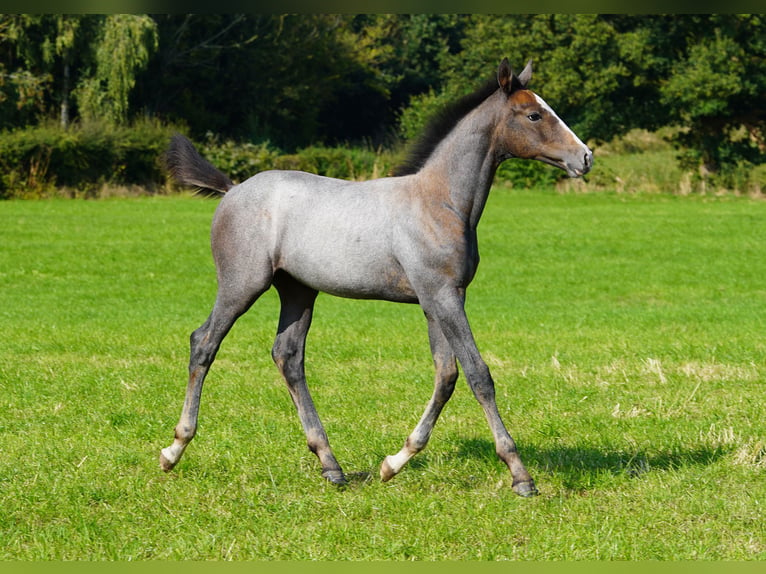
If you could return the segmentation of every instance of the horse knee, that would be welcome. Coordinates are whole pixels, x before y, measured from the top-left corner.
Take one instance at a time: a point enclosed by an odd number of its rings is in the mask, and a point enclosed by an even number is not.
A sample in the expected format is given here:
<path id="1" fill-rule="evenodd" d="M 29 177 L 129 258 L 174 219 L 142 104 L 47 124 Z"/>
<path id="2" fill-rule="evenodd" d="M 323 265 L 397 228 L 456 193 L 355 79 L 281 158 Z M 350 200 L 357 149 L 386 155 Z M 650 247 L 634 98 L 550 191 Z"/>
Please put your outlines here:
<path id="1" fill-rule="evenodd" d="M 211 332 L 206 324 L 194 331 L 190 337 L 190 361 L 193 366 L 202 366 L 209 367 L 212 363 L 219 347 L 219 343 L 212 341 L 210 336 Z"/>
<path id="2" fill-rule="evenodd" d="M 190 340 L 190 346 L 192 353 L 202 344 L 204 340 L 206 335 L 206 331 L 205 327 L 200 327 L 191 333 Z"/>
<path id="3" fill-rule="evenodd" d="M 435 393 L 435 398 L 439 403 L 444 404 L 450 399 L 454 391 L 455 387 L 456 378 L 443 381 L 442 384 L 436 386 Z"/>
<path id="4" fill-rule="evenodd" d="M 440 369 L 440 375 L 443 382 L 445 386 L 449 386 L 454 387 L 459 375 L 459 373 L 456 362 L 453 362 Z"/>
<path id="5" fill-rule="evenodd" d="M 271 354 L 274 362 L 282 374 L 290 381 L 292 374 L 300 374 L 301 364 L 301 354 L 299 349 L 292 345 L 287 344 L 278 338 L 275 342 L 272 348 Z"/>
<path id="6" fill-rule="evenodd" d="M 478 401 L 482 404 L 487 404 L 495 401 L 495 389 L 494 382 L 487 367 L 476 373 L 472 377 L 468 377 L 469 385 Z"/>
<path id="7" fill-rule="evenodd" d="M 274 344 L 271 351 L 272 360 L 279 369 L 282 372 L 284 367 L 289 361 L 291 355 L 285 347 L 277 340 Z"/>
<path id="8" fill-rule="evenodd" d="M 448 401 L 453 394 L 458 376 L 458 371 L 457 366 L 454 362 L 451 364 L 437 368 L 436 377 L 436 388 L 435 390 L 436 398 L 442 402 Z"/>

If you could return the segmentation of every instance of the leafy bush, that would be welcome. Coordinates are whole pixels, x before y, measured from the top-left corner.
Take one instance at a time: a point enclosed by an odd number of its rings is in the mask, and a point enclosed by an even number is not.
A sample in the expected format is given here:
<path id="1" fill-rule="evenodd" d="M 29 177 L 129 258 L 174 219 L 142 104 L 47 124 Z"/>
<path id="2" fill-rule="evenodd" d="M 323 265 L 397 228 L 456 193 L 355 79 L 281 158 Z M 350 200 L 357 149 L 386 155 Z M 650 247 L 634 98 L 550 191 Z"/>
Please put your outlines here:
<path id="1" fill-rule="evenodd" d="M 21 198 L 50 196 L 58 188 L 74 188 L 74 195 L 86 197 L 96 195 L 100 187 L 106 184 L 133 185 L 154 189 L 164 184 L 165 179 L 160 160 L 173 129 L 154 122 L 146 121 L 129 126 L 120 127 L 108 126 L 95 123 L 75 126 L 63 131 L 58 125 L 46 124 L 31 128 L 0 133 L 0 198 L 17 197 Z"/>
<path id="2" fill-rule="evenodd" d="M 373 150 L 360 147 L 331 147 L 313 146 L 301 149 L 293 154 L 282 154 L 268 143 L 262 144 L 236 143 L 232 141 L 220 142 L 210 137 L 206 143 L 198 145 L 199 152 L 214 165 L 236 182 L 241 182 L 262 170 L 275 169 L 304 171 L 324 176 L 350 180 L 361 180 L 387 176 L 391 172 L 398 155 L 392 151 Z M 562 171 L 538 162 L 511 160 L 503 163 L 497 173 L 496 180 L 506 185 L 524 187 L 552 186 L 566 175 Z"/>
<path id="3" fill-rule="evenodd" d="M 600 156 L 611 155 L 622 155 L 637 154 L 647 152 L 651 152 L 666 151 L 672 149 L 671 141 L 678 131 L 677 129 L 667 127 L 654 131 L 650 131 L 638 128 L 628 131 L 628 132 L 598 146 L 598 153 Z"/>
<path id="4" fill-rule="evenodd" d="M 418 136 L 433 117 L 440 110 L 458 98 L 460 94 L 445 89 L 443 92 L 437 93 L 432 90 L 428 92 L 414 96 L 411 98 L 408 106 L 402 110 L 399 116 L 399 133 L 402 138 L 406 140 L 410 140 Z"/>
<path id="5" fill-rule="evenodd" d="M 90 124 L 77 125 L 65 131 L 54 123 L 21 130 L 0 132 L 0 198 L 34 198 L 58 195 L 73 197 L 93 197 L 115 193 L 155 192 L 167 188 L 167 175 L 162 164 L 162 157 L 175 128 L 144 120 L 129 126 L 119 127 Z M 733 191 L 739 193 L 762 194 L 766 186 L 766 165 L 754 166 L 745 162 L 733 163 L 715 174 L 700 174 L 698 170 L 682 170 L 676 162 L 676 152 L 668 142 L 668 134 L 646 132 L 637 130 L 598 148 L 595 169 L 587 176 L 589 190 L 608 189 L 678 193 Z M 202 155 L 238 183 L 259 172 L 271 169 L 293 169 L 341 179 L 360 180 L 386 176 L 391 171 L 399 152 L 359 147 L 307 147 L 293 154 L 285 154 L 268 143 L 240 143 L 209 138 L 197 146 Z M 562 170 L 534 161 L 508 160 L 498 170 L 495 182 L 507 186 L 525 188 L 561 186 L 566 176 Z"/>
<path id="6" fill-rule="evenodd" d="M 496 175 L 495 182 L 505 184 L 506 186 L 523 188 L 546 187 L 553 187 L 558 181 L 567 177 L 565 172 L 558 168 L 543 163 L 538 161 L 511 159 L 501 164 L 497 171 Z"/>
<path id="7" fill-rule="evenodd" d="M 301 169 L 325 176 L 353 180 L 368 179 L 386 175 L 392 166 L 390 155 L 362 148 L 340 147 L 324 147 L 312 146 L 301 150 L 296 154 L 301 160 Z"/>
<path id="8" fill-rule="evenodd" d="M 24 129 L 0 133 L 0 198 L 37 198 L 60 194 L 63 188 L 67 196 L 96 197 L 105 186 L 139 186 L 152 192 L 165 187 L 167 178 L 162 158 L 175 128 L 150 121 L 142 121 L 129 126 L 118 127 L 93 123 L 78 125 L 65 130 L 52 123 Z M 209 138 L 197 147 L 205 158 L 235 181 L 242 181 L 259 172 L 270 169 L 296 169 L 331 177 L 347 179 L 368 179 L 385 175 L 392 168 L 393 154 L 379 150 L 345 147 L 310 147 L 286 156 L 269 144 L 237 143 Z"/>
<path id="9" fill-rule="evenodd" d="M 198 146 L 200 153 L 214 165 L 236 182 L 241 182 L 261 171 L 272 169 L 298 170 L 329 177 L 358 180 L 384 176 L 392 168 L 393 158 L 391 153 L 361 148 L 343 147 L 327 147 L 313 146 L 302 149 L 293 154 L 282 154 L 268 143 L 256 144 L 227 141 L 220 143 L 212 137 L 207 142 Z"/>
<path id="10" fill-rule="evenodd" d="M 261 171 L 273 169 L 276 160 L 279 156 L 279 151 L 273 148 L 267 143 L 260 144 L 244 143 L 237 143 L 230 140 L 220 143 L 215 137 L 209 137 L 206 141 L 198 146 L 200 153 L 215 166 L 226 174 L 235 182 L 241 182 Z"/>

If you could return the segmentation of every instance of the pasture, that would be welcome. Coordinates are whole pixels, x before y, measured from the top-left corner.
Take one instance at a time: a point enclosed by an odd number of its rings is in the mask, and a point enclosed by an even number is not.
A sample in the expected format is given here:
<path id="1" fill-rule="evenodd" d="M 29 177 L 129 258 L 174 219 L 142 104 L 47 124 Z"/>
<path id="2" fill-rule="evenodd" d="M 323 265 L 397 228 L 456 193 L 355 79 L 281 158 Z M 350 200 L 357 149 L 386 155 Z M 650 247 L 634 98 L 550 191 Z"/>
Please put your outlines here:
<path id="1" fill-rule="evenodd" d="M 508 470 L 497 457 L 484 416 L 462 377 L 425 450 L 388 484 L 377 479 L 382 458 L 399 450 L 431 395 L 433 374 L 424 318 L 418 307 L 320 296 L 307 350 L 307 377 L 332 445 L 352 484 L 340 490 L 322 480 L 317 459 L 308 451 L 293 404 L 269 355 L 278 316 L 277 294 L 270 290 L 235 326 L 223 345 L 203 393 L 199 433 L 173 473 L 159 470 L 158 451 L 172 439 L 186 385 L 189 335 L 207 317 L 216 289 L 208 232 L 216 201 L 187 197 L 0 203 L 0 560 L 245 560 L 250 559 L 393 560 L 763 560 L 766 556 L 766 416 L 766 202 L 747 198 L 498 190 L 494 190 L 479 228 L 482 263 L 468 294 L 468 312 L 479 347 L 495 376 L 499 409 L 541 494 L 525 500 L 512 493 Z"/>

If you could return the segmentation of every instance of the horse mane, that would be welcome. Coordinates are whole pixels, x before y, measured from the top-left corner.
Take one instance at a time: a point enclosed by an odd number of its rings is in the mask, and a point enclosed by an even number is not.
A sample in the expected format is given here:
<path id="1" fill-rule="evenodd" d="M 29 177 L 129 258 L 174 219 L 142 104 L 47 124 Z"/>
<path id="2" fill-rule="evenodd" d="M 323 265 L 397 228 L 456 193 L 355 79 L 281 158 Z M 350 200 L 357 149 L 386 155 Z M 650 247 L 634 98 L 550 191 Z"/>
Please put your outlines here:
<path id="1" fill-rule="evenodd" d="M 391 176 L 403 176 L 417 173 L 424 165 L 440 142 L 448 135 L 461 119 L 483 102 L 499 88 L 496 78 L 488 81 L 474 92 L 447 104 L 430 119 L 421 133 L 410 146 L 405 160 L 391 172 Z"/>

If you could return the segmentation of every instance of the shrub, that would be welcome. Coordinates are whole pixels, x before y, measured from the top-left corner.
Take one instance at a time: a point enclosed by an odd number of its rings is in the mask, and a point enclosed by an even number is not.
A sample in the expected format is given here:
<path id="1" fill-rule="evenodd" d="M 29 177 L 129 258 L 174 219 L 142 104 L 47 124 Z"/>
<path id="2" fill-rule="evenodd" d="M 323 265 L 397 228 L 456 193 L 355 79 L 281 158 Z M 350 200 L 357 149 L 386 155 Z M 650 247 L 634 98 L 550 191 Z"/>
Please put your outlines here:
<path id="1" fill-rule="evenodd" d="M 301 169 L 324 176 L 352 180 L 368 179 L 385 175 L 390 170 L 391 164 L 390 158 L 382 153 L 362 148 L 340 147 L 324 147 L 312 146 L 301 150 L 296 154 L 300 159 Z"/>
<path id="2" fill-rule="evenodd" d="M 497 171 L 495 181 L 510 187 L 528 188 L 541 187 L 553 187 L 558 181 L 567 177 L 565 172 L 558 168 L 536 161 L 510 159 L 501 164 Z"/>
<path id="3" fill-rule="evenodd" d="M 268 143 L 257 144 L 247 143 L 238 143 L 228 140 L 220 144 L 216 138 L 211 136 L 203 143 L 198 146 L 200 153 L 215 166 L 226 174 L 235 182 L 241 182 L 261 171 L 272 169 L 279 154 L 278 150 L 271 148 Z"/>
<path id="4" fill-rule="evenodd" d="M 86 123 L 63 130 L 55 123 L 0 133 L 0 198 L 37 198 L 58 194 L 65 188 L 67 196 L 92 197 L 99 195 L 106 186 L 137 186 L 153 192 L 167 185 L 167 175 L 162 164 L 162 157 L 175 128 L 147 120 L 128 126 L 118 127 L 96 123 Z M 196 145 L 204 157 L 236 182 L 241 182 L 261 171 L 272 169 L 294 169 L 342 179 L 368 179 L 384 175 L 391 169 L 394 154 L 364 148 L 312 146 L 286 156 L 268 143 L 239 143 L 231 141 L 219 142 L 215 137 L 208 137 L 206 141 Z"/>
<path id="5" fill-rule="evenodd" d="M 42 197 L 53 193 L 57 187 L 73 188 L 78 196 L 93 196 L 104 184 L 135 185 L 152 190 L 164 184 L 165 179 L 160 160 L 173 129 L 155 122 L 145 121 L 130 126 L 116 127 L 94 123 L 74 126 L 64 131 L 55 124 L 45 124 L 35 127 L 0 133 L 0 198 L 20 197 Z"/>
<path id="6" fill-rule="evenodd" d="M 383 176 L 391 169 L 394 157 L 391 153 L 361 148 L 312 146 L 300 150 L 293 154 L 282 154 L 268 143 L 256 144 L 227 141 L 220 143 L 214 138 L 210 138 L 199 146 L 200 153 L 214 165 L 236 182 L 241 182 L 261 171 L 272 169 L 298 170 L 329 177 L 360 180 Z"/>

